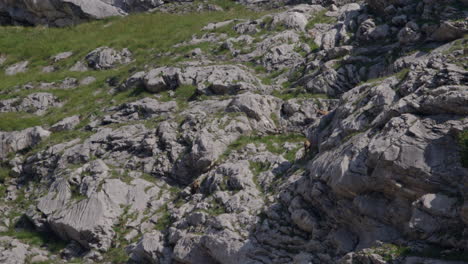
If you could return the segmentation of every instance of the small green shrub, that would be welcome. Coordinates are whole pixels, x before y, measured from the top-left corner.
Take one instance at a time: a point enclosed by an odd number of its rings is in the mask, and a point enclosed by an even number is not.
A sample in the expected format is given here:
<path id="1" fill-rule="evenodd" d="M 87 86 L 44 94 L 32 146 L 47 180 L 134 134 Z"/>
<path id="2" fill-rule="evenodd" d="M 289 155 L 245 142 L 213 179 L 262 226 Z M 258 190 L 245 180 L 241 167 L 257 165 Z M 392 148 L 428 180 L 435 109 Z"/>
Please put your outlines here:
<path id="1" fill-rule="evenodd" d="M 384 244 L 378 247 L 372 248 L 373 253 L 382 256 L 385 261 L 391 261 L 397 258 L 402 256 L 406 256 L 409 252 L 409 248 L 392 244 Z"/>

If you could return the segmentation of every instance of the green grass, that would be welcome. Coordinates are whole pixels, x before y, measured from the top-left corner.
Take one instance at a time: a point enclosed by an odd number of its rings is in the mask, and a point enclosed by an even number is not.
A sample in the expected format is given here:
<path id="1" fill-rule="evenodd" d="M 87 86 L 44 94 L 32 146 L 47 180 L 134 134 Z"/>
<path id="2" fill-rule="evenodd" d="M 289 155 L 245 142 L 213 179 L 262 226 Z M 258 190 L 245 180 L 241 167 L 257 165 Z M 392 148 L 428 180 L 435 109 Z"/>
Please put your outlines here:
<path id="1" fill-rule="evenodd" d="M 141 90 L 125 92 L 110 96 L 105 80 L 114 76 L 121 80 L 127 79 L 131 72 L 142 69 L 144 65 L 166 65 L 179 61 L 181 56 L 177 55 L 163 56 L 156 56 L 169 51 L 184 52 L 195 47 L 187 47 L 173 48 L 173 45 L 189 40 L 194 33 L 200 32 L 202 27 L 211 22 L 217 22 L 235 18 L 258 18 L 261 14 L 247 9 L 241 5 L 227 0 L 220 0 L 215 3 L 226 10 L 219 12 L 197 12 L 180 15 L 163 13 L 137 14 L 122 18 L 112 18 L 86 23 L 73 27 L 64 28 L 30 27 L 0 27 L 0 52 L 7 55 L 7 60 L 4 65 L 0 67 L 0 91 L 12 91 L 0 96 L 0 100 L 8 98 L 21 97 L 39 90 L 13 92 L 12 87 L 31 82 L 35 83 L 44 82 L 58 82 L 68 77 L 80 79 L 90 75 L 97 78 L 96 82 L 90 85 L 70 90 L 47 90 L 60 98 L 66 104 L 61 108 L 52 109 L 41 117 L 26 113 L 0 113 L 0 130 L 5 131 L 19 130 L 36 125 L 49 126 L 66 117 L 77 114 L 82 115 L 85 122 L 91 116 L 99 116 L 104 114 L 100 111 L 105 107 L 132 100 L 136 100 L 149 94 Z M 101 71 L 91 71 L 83 73 L 69 72 L 68 70 L 76 61 L 81 60 L 92 50 L 102 46 L 109 46 L 117 49 L 128 48 L 132 51 L 135 61 L 129 65 L 122 66 L 116 69 Z M 51 57 L 63 51 L 72 51 L 75 55 L 56 64 L 60 71 L 46 74 L 40 72 L 43 66 L 51 64 Z M 12 76 L 4 76 L 4 68 L 23 59 L 31 62 L 28 72 Z M 176 92 L 176 97 L 185 98 L 189 89 L 185 87 Z M 211 48 L 210 42 L 197 45 L 207 50 Z"/>
<path id="2" fill-rule="evenodd" d="M 192 85 L 181 85 L 174 90 L 174 95 L 172 98 L 169 94 L 169 91 L 165 91 L 161 93 L 161 100 L 166 102 L 170 101 L 175 100 L 180 108 L 182 108 L 186 107 L 189 100 L 193 100 L 196 96 L 197 87 Z"/>
<path id="3" fill-rule="evenodd" d="M 83 200 L 88 198 L 87 197 L 87 196 L 82 194 L 79 189 L 79 186 L 77 185 L 71 185 L 70 187 L 71 195 L 71 199 L 78 202 Z"/>
<path id="4" fill-rule="evenodd" d="M 410 251 L 409 248 L 392 244 L 384 244 L 380 246 L 372 248 L 372 253 L 382 256 L 385 261 L 390 261 L 394 260 L 399 257 L 406 256 L 408 255 Z"/>
<path id="5" fill-rule="evenodd" d="M 384 244 L 377 247 L 371 248 L 371 253 L 376 254 L 382 256 L 384 260 L 390 262 L 398 258 L 412 256 L 413 256 L 451 261 L 468 261 L 468 253 L 461 250 L 458 251 L 456 250 L 447 251 L 443 248 L 435 246 L 430 246 L 418 251 L 413 250 L 410 248 L 405 246 L 392 244 Z"/>
<path id="6" fill-rule="evenodd" d="M 320 49 L 320 48 L 315 42 L 313 38 L 305 35 L 306 34 L 302 34 L 300 37 L 300 38 L 302 42 L 307 44 L 310 48 L 312 53 L 314 52 L 318 52 Z M 307 54 L 302 54 L 303 56 Z"/>
<path id="7" fill-rule="evenodd" d="M 105 264 L 106 263 L 117 263 L 115 264 L 125 263 L 129 260 L 129 256 L 126 252 L 124 248 L 119 248 L 112 248 L 107 251 L 104 257 Z"/>
<path id="8" fill-rule="evenodd" d="M 217 216 L 226 213 L 226 209 L 223 204 L 215 199 L 210 203 L 210 207 L 207 209 L 200 209 L 199 211 L 205 212 L 206 213 L 210 216 Z"/>
<path id="9" fill-rule="evenodd" d="M 63 249 L 64 249 L 67 243 L 52 234 L 48 233 L 43 233 L 32 230 L 20 229 L 13 229 L 6 232 L 0 233 L 0 236 L 8 236 L 13 237 L 25 243 L 39 247 L 46 247 L 51 253 L 55 254 L 59 253 Z"/>
<path id="10" fill-rule="evenodd" d="M 254 175 L 254 177 L 259 175 L 260 173 L 268 170 L 270 166 L 270 164 L 265 163 L 261 162 L 249 161 L 250 169 Z"/>
<path id="11" fill-rule="evenodd" d="M 246 18 L 257 17 L 258 14 L 232 2 L 224 0 L 215 3 L 224 6 L 225 12 L 215 12 L 191 13 L 180 15 L 163 13 L 141 14 L 131 15 L 125 18 L 113 18 L 82 24 L 74 27 L 58 28 L 38 27 L 34 28 L 22 27 L 6 27 L 0 28 L 1 39 L 0 44 L 0 49 L 3 53 L 8 55 L 8 62 L 14 62 L 27 59 L 31 61 L 33 67 L 37 65 L 47 65 L 50 57 L 60 52 L 69 51 L 75 52 L 74 56 L 69 60 L 70 64 L 83 56 L 93 49 L 102 46 L 111 46 L 115 48 L 129 48 L 134 54 L 137 60 L 143 60 L 156 52 L 170 50 L 174 44 L 187 40 L 195 32 L 199 32 L 201 28 L 210 22 L 217 22 L 234 18 Z"/>
<path id="12" fill-rule="evenodd" d="M 317 24 L 329 24 L 336 23 L 337 19 L 334 17 L 325 16 L 328 11 L 329 10 L 325 9 L 316 14 L 308 23 L 306 27 L 307 30 L 311 29 Z"/>
<path id="13" fill-rule="evenodd" d="M 287 142 L 295 143 L 296 142 L 302 142 L 306 139 L 303 135 L 299 134 L 281 134 L 277 135 L 257 136 L 256 135 L 246 136 L 242 136 L 234 142 L 228 146 L 227 151 L 222 155 L 221 159 L 223 159 L 230 155 L 230 153 L 240 150 L 250 143 L 257 144 L 255 145 L 264 144 L 267 150 L 275 154 L 284 154 L 286 159 L 286 157 L 290 158 L 294 156 L 295 152 L 292 154 L 287 151 L 283 148 L 283 144 Z M 289 161 L 293 161 L 294 157 L 293 159 Z"/>
<path id="14" fill-rule="evenodd" d="M 80 115 L 85 122 L 91 116 L 102 115 L 102 110 L 103 106 L 110 106 L 112 102 L 116 103 L 139 99 L 147 93 L 134 94 L 134 91 L 130 91 L 114 96 L 110 96 L 106 90 L 105 80 L 109 77 L 114 76 L 123 76 L 126 72 L 122 70 L 112 70 L 107 71 L 88 73 L 97 77 L 97 81 L 90 85 L 81 87 L 71 90 L 62 90 L 56 89 L 47 91 L 58 97 L 60 101 L 64 103 L 64 106 L 59 108 L 51 108 L 45 115 L 41 116 L 25 113 L 0 113 L 0 130 L 6 131 L 19 130 L 38 125 L 46 126 L 50 126 L 66 117 L 74 115 Z M 64 76 L 79 77 L 84 73 L 74 74 L 55 73 L 54 75 L 58 81 L 66 77 Z M 21 97 L 32 91 L 20 91 L 22 92 L 9 94 L 9 96 Z M 35 80 L 49 81 L 53 81 L 53 77 L 44 75 Z M 34 79 L 34 74 L 30 77 Z"/>
<path id="15" fill-rule="evenodd" d="M 0 165 L 0 184 L 6 183 L 5 182 L 9 175 L 10 171 L 10 169 L 3 165 Z"/>
<path id="16" fill-rule="evenodd" d="M 158 219 L 156 224 L 155 225 L 155 229 L 161 231 L 162 231 L 168 228 L 171 223 L 171 216 L 168 208 L 166 204 L 165 206 L 161 207 L 157 212 L 160 216 Z"/>
<path id="17" fill-rule="evenodd" d="M 461 149 L 461 154 L 460 152 L 461 158 L 461 162 L 463 167 L 468 168 L 468 130 L 464 130 L 459 136 L 459 142 Z"/>
<path id="18" fill-rule="evenodd" d="M 111 172 L 111 178 L 114 179 L 118 179 L 125 183 L 129 184 L 135 179 L 129 175 L 127 170 L 126 170 L 122 173 L 121 173 L 115 169 L 114 168 Z"/>
<path id="19" fill-rule="evenodd" d="M 6 193 L 6 189 L 5 182 L 9 176 L 10 170 L 7 166 L 0 164 L 0 198 L 1 198 L 5 197 Z"/>

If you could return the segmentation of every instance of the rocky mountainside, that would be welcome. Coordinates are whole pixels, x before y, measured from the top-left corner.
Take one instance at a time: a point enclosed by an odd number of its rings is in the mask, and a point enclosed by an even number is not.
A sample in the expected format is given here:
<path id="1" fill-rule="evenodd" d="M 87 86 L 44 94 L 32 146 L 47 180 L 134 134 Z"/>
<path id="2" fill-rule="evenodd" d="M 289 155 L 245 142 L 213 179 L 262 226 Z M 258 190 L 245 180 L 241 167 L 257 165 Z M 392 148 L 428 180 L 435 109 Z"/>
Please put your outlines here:
<path id="1" fill-rule="evenodd" d="M 464 0 L 268 1 L 256 0 L 230 1 L 80 0 L 0 1 L 0 100 L 0 263 L 92 263 L 261 264 L 275 263 L 320 264 L 468 264 L 468 3 Z"/>

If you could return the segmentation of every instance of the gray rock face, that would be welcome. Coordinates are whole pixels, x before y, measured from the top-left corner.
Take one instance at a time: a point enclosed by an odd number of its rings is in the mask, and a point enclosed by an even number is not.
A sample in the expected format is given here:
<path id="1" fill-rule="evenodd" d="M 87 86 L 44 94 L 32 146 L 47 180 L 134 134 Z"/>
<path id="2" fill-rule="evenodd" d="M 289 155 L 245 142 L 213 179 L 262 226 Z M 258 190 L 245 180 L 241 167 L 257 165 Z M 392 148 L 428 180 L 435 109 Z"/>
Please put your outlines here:
<path id="1" fill-rule="evenodd" d="M 79 116 L 75 116 L 68 117 L 57 123 L 53 125 L 50 129 L 50 130 L 54 132 L 63 131 L 68 131 L 73 129 L 80 123 L 80 119 Z"/>
<path id="2" fill-rule="evenodd" d="M 37 248 L 28 245 L 23 243 L 16 239 L 6 236 L 2 236 L 0 239 L 0 261 L 3 263 L 20 264 L 24 263 L 29 259 L 31 259 L 32 263 L 40 262 L 42 260 L 49 260 L 46 256 L 47 252 Z"/>
<path id="3" fill-rule="evenodd" d="M 172 101 L 163 103 L 151 98 L 144 98 L 135 102 L 129 103 L 124 104 L 114 109 L 109 109 L 109 111 L 117 111 L 110 115 L 105 116 L 102 121 L 104 124 L 115 123 L 121 123 L 136 120 L 150 119 L 151 118 L 164 116 L 174 112 L 178 108 L 176 102 Z"/>
<path id="4" fill-rule="evenodd" d="M 108 47 L 100 47 L 93 51 L 88 54 L 85 59 L 89 67 L 96 70 L 101 70 L 110 69 L 122 64 L 126 64 L 131 62 L 132 58 L 132 53 L 128 49 L 124 49 L 120 52 Z"/>
<path id="5" fill-rule="evenodd" d="M 234 94 L 246 91 L 265 91 L 267 88 L 262 85 L 260 80 L 241 66 L 233 65 L 216 65 L 212 66 L 191 66 L 182 68 L 168 67 L 157 68 L 152 70 L 147 73 L 137 73 L 127 80 L 120 89 L 122 90 L 143 85 L 146 90 L 155 93 L 167 90 L 174 90 L 183 85 L 193 85 L 197 87 L 198 93 L 209 95 L 219 95 Z"/>
<path id="6" fill-rule="evenodd" d="M 146 0 L 138 1 L 130 0 L 116 1 L 94 0 L 87 1 L 81 0 L 35 1 L 22 0 L 18 1 L 12 0 L 2 0 L 0 3 L 0 14 L 8 20 L 16 23 L 34 25 L 42 24 L 56 26 L 67 26 L 91 19 L 100 19 L 112 16 L 118 16 L 125 15 L 129 12 L 133 12 L 144 11 L 162 4 L 163 2 L 159 0 Z"/>
<path id="7" fill-rule="evenodd" d="M 10 132 L 0 132 L 0 160 L 4 160 L 10 152 L 14 152 L 21 151 L 32 147 L 36 145 L 41 141 L 49 136 L 50 132 L 40 127 L 36 127 L 30 128 L 20 131 Z"/>
<path id="8" fill-rule="evenodd" d="M 287 28 L 301 31 L 305 31 L 308 21 L 313 15 L 324 9 L 319 5 L 298 5 L 285 12 L 283 12 L 273 15 L 271 25 L 272 27 L 283 26 Z"/>
<path id="9" fill-rule="evenodd" d="M 458 109 L 434 105 L 430 94 L 440 91 L 448 101 L 447 105 L 458 105 L 457 100 L 465 101 L 466 86 L 461 90 L 456 89 L 456 98 L 453 102 L 450 90 L 443 87 L 448 83 L 458 83 L 460 76 L 460 69 L 452 65 L 432 64 L 442 58 L 435 53 L 428 64 L 418 65 L 401 84 L 388 79 L 375 86 L 358 86 L 343 95 L 341 105 L 334 111 L 332 119 L 327 121 L 329 125 L 317 128 L 312 134 L 311 140 L 319 150 L 319 154 L 309 165 L 310 172 L 309 177 L 312 182 L 325 181 L 336 199 L 351 200 L 358 206 L 360 213 L 375 219 L 385 227 L 376 239 L 389 241 L 410 234 L 421 239 L 426 239 L 431 236 L 435 243 L 445 243 L 444 239 L 436 233 L 441 232 L 448 232 L 448 226 L 441 225 L 442 221 L 461 228 L 461 219 L 454 215 L 456 196 L 461 190 L 455 185 L 447 183 L 437 183 L 441 178 L 450 177 L 449 182 L 458 182 L 466 178 L 467 174 L 466 168 L 461 167 L 457 153 L 456 137 L 449 132 L 456 127 L 463 130 L 467 127 L 464 108 Z M 342 223 L 360 236 L 358 248 L 363 247 L 370 241 L 367 233 L 348 224 Z M 390 217 L 379 211 L 379 204 L 386 204 L 387 208 L 398 208 L 399 213 Z M 397 95 L 392 88 L 396 85 L 405 86 L 404 92 Z M 423 75 L 427 77 L 427 82 L 419 83 L 414 79 Z M 435 75 L 442 68 L 447 69 L 444 77 Z M 374 197 L 359 198 L 365 193 L 375 193 Z M 356 92 L 367 96 L 358 98 L 351 94 Z M 427 179 L 427 184 L 420 184 L 420 177 Z M 437 84 L 431 82 L 431 78 L 440 78 Z M 449 194 L 433 193 L 445 189 Z M 433 131 L 433 127 L 438 127 L 439 131 Z M 431 112 L 430 116 L 420 115 Z M 384 126 L 376 130 L 375 126 Z M 413 104 L 408 102 L 415 100 Z"/>
<path id="10" fill-rule="evenodd" d="M 5 69 L 5 74 L 11 76 L 11 75 L 15 75 L 19 73 L 24 73 L 27 71 L 27 67 L 29 64 L 29 62 L 27 61 L 22 61 L 24 62 L 19 62 L 10 66 L 9 67 Z"/>
<path id="11" fill-rule="evenodd" d="M 104 249 L 109 249 L 110 247 L 111 239 L 115 232 L 111 228 L 113 224 L 112 219 L 116 217 L 119 212 L 110 208 L 111 201 L 106 200 L 108 197 L 98 197 L 101 195 L 97 194 L 92 196 L 89 200 L 84 200 L 72 206 L 68 210 L 63 208 L 63 209 L 50 216 L 49 223 L 52 229 L 64 239 L 67 240 L 72 239 L 89 248 Z"/>
<path id="12" fill-rule="evenodd" d="M 115 247 L 128 255 L 129 263 L 243 263 L 254 264 L 265 263 L 350 264 L 459 263 L 397 254 L 405 247 L 415 252 L 440 248 L 451 257 L 467 250 L 468 198 L 468 169 L 462 166 L 459 135 L 468 129 L 468 78 L 465 55 L 466 39 L 436 47 L 434 40 L 444 41 L 459 37 L 465 23 L 452 19 L 448 14 L 461 15 L 452 2 L 369 0 L 367 5 L 344 0 L 327 7 L 312 5 L 289 6 L 276 13 L 254 20 L 228 20 L 207 25 L 199 35 L 174 47 L 185 51 L 158 55 L 185 60 L 171 66 L 156 66 L 159 60 L 136 66 L 120 85 L 118 78 L 110 78 L 108 94 L 104 94 L 105 85 L 95 95 L 112 97 L 103 109 L 63 119 L 49 129 L 54 133 L 50 143 L 64 137 L 63 142 L 27 151 L 52 134 L 39 127 L 13 132 L 0 132 L 0 161 L 10 169 L 0 185 L 6 189 L 6 202 L 0 201 L 0 231 L 7 231 L 18 223 L 14 217 L 18 210 L 39 231 L 54 233 L 70 244 L 57 256 L 28 253 L 35 248 L 0 238 L 0 262 L 47 261 L 76 257 L 90 263 L 108 261 Z M 85 60 L 76 64 L 73 70 L 110 69 L 131 61 L 131 53 L 103 47 L 91 52 Z M 0 111 L 26 111 L 39 114 L 60 103 L 52 94 L 36 93 L 27 97 L 0 101 Z M 29 89 L 82 89 L 79 79 L 68 78 L 62 82 L 21 84 L 14 93 L 21 94 Z M 106 5 L 125 11 L 139 11 L 161 3 L 157 1 L 101 1 Z M 285 1 L 243 1 L 255 9 L 262 5 L 275 6 Z M 209 41 L 220 53 L 192 47 Z M 187 3 L 174 3 L 173 10 L 195 6 Z M 198 10 L 206 10 L 206 3 L 196 3 Z M 20 6 L 27 1 L 3 1 Z M 40 18 L 42 8 L 28 19 Z M 311 19 L 331 22 L 310 24 Z M 69 56 L 59 53 L 52 61 Z M 229 34 L 216 32 L 227 27 Z M 311 3 L 331 4 L 330 0 Z M 433 18 L 435 23 L 420 23 Z M 80 12 L 76 7 L 66 12 Z"/>
<path id="13" fill-rule="evenodd" d="M 37 115 L 41 115 L 45 114 L 48 109 L 52 107 L 59 107 L 62 105 L 56 96 L 52 94 L 48 93 L 33 93 L 21 99 L 9 99 L 0 101 L 0 112 L 24 112 L 33 113 Z"/>

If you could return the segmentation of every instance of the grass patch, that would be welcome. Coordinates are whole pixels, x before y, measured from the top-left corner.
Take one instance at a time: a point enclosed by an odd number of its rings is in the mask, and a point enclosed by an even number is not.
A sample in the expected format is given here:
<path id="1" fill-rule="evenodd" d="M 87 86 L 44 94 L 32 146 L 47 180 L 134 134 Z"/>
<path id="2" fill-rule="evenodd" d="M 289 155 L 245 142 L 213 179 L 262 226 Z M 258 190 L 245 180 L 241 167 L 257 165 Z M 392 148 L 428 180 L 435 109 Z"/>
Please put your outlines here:
<path id="1" fill-rule="evenodd" d="M 152 13 L 134 14 L 124 18 L 112 18 L 81 24 L 77 26 L 65 28 L 32 27 L 0 27 L 0 33 L 3 37 L 0 43 L 0 50 L 9 57 L 7 63 L 28 59 L 35 65 L 45 65 L 49 63 L 50 57 L 65 51 L 71 51 L 75 52 L 73 59 L 81 58 L 93 49 L 102 46 L 111 46 L 118 49 L 129 48 L 137 60 L 144 60 L 155 51 L 169 51 L 174 44 L 181 42 L 190 38 L 194 32 L 199 32 L 203 26 L 211 22 L 217 22 L 235 18 L 256 18 L 258 14 L 230 1 L 224 0 L 215 3 L 224 6 L 225 11 L 219 12 L 196 12 L 184 14 Z"/>
<path id="2" fill-rule="evenodd" d="M 127 263 L 128 259 L 129 261 L 129 256 L 126 252 L 124 248 L 119 248 L 112 248 L 105 254 L 104 261 L 108 263 Z"/>
<path id="3" fill-rule="evenodd" d="M 134 179 L 134 178 L 130 176 L 127 170 L 123 170 L 113 169 L 111 172 L 111 178 L 114 179 L 118 179 L 127 184 L 130 184 Z"/>
<path id="4" fill-rule="evenodd" d="M 266 147 L 267 151 L 277 154 L 284 154 L 289 152 L 283 148 L 283 144 L 287 142 L 295 143 L 296 142 L 303 142 L 306 138 L 301 134 L 281 134 L 277 135 L 257 136 L 256 135 L 250 136 L 242 136 L 230 145 L 229 145 L 227 150 L 222 156 L 223 159 L 230 155 L 231 152 L 237 151 L 245 147 L 247 144 L 252 143 L 258 145 L 263 143 Z"/>
<path id="5" fill-rule="evenodd" d="M 162 231 L 168 228 L 172 221 L 171 220 L 171 216 L 168 208 L 167 205 L 165 205 L 158 210 L 157 213 L 160 217 L 158 219 L 156 224 L 155 225 L 155 229 L 161 231 Z"/>
<path id="6" fill-rule="evenodd" d="M 9 176 L 10 170 L 7 166 L 0 164 L 0 198 L 2 198 L 6 196 L 6 186 L 4 185 Z"/>
<path id="7" fill-rule="evenodd" d="M 270 164 L 265 163 L 261 162 L 249 161 L 250 169 L 255 177 L 256 177 L 261 173 L 266 171 L 270 168 Z"/>
<path id="8" fill-rule="evenodd" d="M 307 30 L 309 30 L 313 28 L 316 24 L 332 24 L 337 22 L 337 19 L 334 17 L 325 16 L 328 11 L 329 10 L 325 9 L 316 14 L 308 23 L 306 27 Z"/>
<path id="9" fill-rule="evenodd" d="M 206 213 L 210 216 L 217 216 L 226 213 L 226 211 L 225 207 L 221 203 L 216 200 L 214 200 L 211 204 L 210 208 L 206 209 L 202 209 L 199 211 L 202 211 Z"/>
<path id="10" fill-rule="evenodd" d="M 196 96 L 197 88 L 196 86 L 190 85 L 182 85 L 175 90 L 174 98 L 178 104 L 181 108 L 185 105 L 186 105 L 188 101 L 192 99 Z"/>
<path id="11" fill-rule="evenodd" d="M 392 261 L 398 258 L 402 257 L 413 256 L 427 258 L 443 260 L 450 261 L 468 261 L 468 252 L 464 252 L 463 250 L 447 250 L 443 248 L 435 246 L 430 246 L 418 251 L 411 250 L 409 247 L 391 244 L 384 244 L 382 245 L 371 249 L 370 253 L 375 254 L 382 256 L 385 261 Z"/>
<path id="12" fill-rule="evenodd" d="M 375 254 L 382 256 L 385 261 L 390 261 L 394 260 L 399 257 L 408 255 L 410 251 L 409 248 L 392 244 L 384 244 L 378 247 L 372 248 L 372 253 Z"/>
<path id="13" fill-rule="evenodd" d="M 88 198 L 87 197 L 87 196 L 82 194 L 79 189 L 79 186 L 77 185 L 70 185 L 71 197 L 71 199 L 78 202 L 83 200 Z"/>
<path id="14" fill-rule="evenodd" d="M 408 74 L 410 70 L 408 68 L 404 68 L 406 69 L 403 69 L 397 73 L 395 75 L 396 79 L 397 78 L 401 81 L 405 79 Z"/>
<path id="15" fill-rule="evenodd" d="M 3 165 L 0 165 L 0 184 L 6 183 L 5 182 L 8 177 L 9 177 L 10 169 Z"/>
<path id="16" fill-rule="evenodd" d="M 168 52 L 188 50 L 195 47 L 182 47 L 178 50 L 174 45 L 191 39 L 193 34 L 201 31 L 202 27 L 211 22 L 217 22 L 235 18 L 240 19 L 247 19 L 256 18 L 262 15 L 257 12 L 249 10 L 243 6 L 228 0 L 215 1 L 217 5 L 222 6 L 225 11 L 208 12 L 196 12 L 183 14 L 151 13 L 134 14 L 123 18 L 112 18 L 81 24 L 75 27 L 61 28 L 35 27 L 20 27 L 14 26 L 0 27 L 0 52 L 7 55 L 7 61 L 0 68 L 0 91 L 12 91 L 1 95 L 0 99 L 22 97 L 41 90 L 26 90 L 14 91 L 13 87 L 22 85 L 31 82 L 35 84 L 42 82 L 59 82 L 68 77 L 80 79 L 89 76 L 93 76 L 97 79 L 95 83 L 70 90 L 51 89 L 46 91 L 54 94 L 64 103 L 64 107 L 51 109 L 43 116 L 37 116 L 26 113 L 0 113 L 0 130 L 5 131 L 21 130 L 30 127 L 39 125 L 47 127 L 71 115 L 81 115 L 83 120 L 87 121 L 91 116 L 103 116 L 102 109 L 113 105 L 136 100 L 149 95 L 143 90 L 127 91 L 113 95 L 108 93 L 106 80 L 110 78 L 124 80 L 133 72 L 143 69 L 143 65 L 166 65 L 178 60 L 183 56 L 172 55 L 159 56 Z M 80 72 L 69 72 L 68 69 L 78 61 L 83 59 L 89 52 L 100 46 L 108 46 L 116 49 L 129 48 L 133 54 L 134 62 L 111 70 Z M 58 71 L 46 74 L 41 71 L 43 66 L 52 64 L 51 57 L 63 51 L 71 51 L 75 54 L 69 58 L 57 63 Z M 31 61 L 28 72 L 7 77 L 4 73 L 4 69 L 12 64 L 24 60 Z M 175 94 L 181 103 L 186 100 L 192 88 L 182 87 Z M 207 43 L 197 45 L 205 49 L 210 49 L 212 45 Z"/>
<path id="17" fill-rule="evenodd" d="M 38 232 L 34 230 L 24 229 L 13 229 L 6 232 L 0 233 L 1 236 L 8 236 L 13 237 L 27 244 L 39 247 L 46 247 L 51 253 L 56 254 L 66 247 L 67 243 L 54 235 L 55 234 Z"/>

